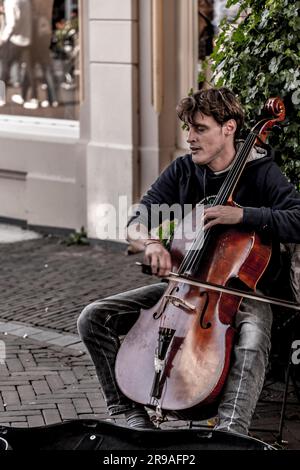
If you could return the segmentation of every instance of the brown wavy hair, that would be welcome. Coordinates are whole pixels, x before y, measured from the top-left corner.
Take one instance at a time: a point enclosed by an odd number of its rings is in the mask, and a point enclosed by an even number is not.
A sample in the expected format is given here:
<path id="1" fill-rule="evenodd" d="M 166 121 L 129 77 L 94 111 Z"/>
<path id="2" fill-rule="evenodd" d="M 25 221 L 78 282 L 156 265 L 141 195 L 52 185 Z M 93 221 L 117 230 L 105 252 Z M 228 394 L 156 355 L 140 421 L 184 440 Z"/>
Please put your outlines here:
<path id="1" fill-rule="evenodd" d="M 235 134 L 235 138 L 238 137 L 244 122 L 244 112 L 238 100 L 232 91 L 224 86 L 220 88 L 212 88 L 198 91 L 181 100 L 176 108 L 177 114 L 181 121 L 186 125 L 193 124 L 194 122 L 195 114 L 198 112 L 208 116 L 212 116 L 218 124 L 222 125 L 230 119 L 234 119 L 237 124 L 237 129 Z"/>

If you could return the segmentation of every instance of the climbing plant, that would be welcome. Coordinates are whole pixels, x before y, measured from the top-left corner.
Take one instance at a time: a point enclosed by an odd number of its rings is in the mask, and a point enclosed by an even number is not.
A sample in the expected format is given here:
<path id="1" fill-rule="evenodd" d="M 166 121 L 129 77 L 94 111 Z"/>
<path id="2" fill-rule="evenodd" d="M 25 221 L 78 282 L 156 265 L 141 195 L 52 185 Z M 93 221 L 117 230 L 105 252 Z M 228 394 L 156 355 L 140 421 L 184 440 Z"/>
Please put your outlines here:
<path id="1" fill-rule="evenodd" d="M 276 149 L 276 161 L 294 185 L 300 190 L 300 19 L 299 15 L 300 1 L 292 0 L 228 0 L 227 7 L 240 3 L 239 12 L 235 20 L 230 23 L 225 19 L 222 21 L 214 50 L 210 58 L 212 65 L 214 86 L 228 86 L 238 95 L 246 113 L 246 120 L 249 126 L 261 112 L 265 102 L 269 97 L 278 96 L 284 100 L 287 112 L 286 119 L 281 127 L 281 131 L 273 132 L 269 142 Z"/>

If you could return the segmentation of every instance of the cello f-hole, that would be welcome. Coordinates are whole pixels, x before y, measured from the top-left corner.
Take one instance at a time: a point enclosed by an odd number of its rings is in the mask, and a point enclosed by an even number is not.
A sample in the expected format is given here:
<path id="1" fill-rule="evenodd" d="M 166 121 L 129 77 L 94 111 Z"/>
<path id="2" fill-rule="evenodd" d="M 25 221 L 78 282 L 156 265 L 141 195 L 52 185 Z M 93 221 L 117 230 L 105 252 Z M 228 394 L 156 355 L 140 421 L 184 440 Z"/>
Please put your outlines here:
<path id="1" fill-rule="evenodd" d="M 202 310 L 199 323 L 200 323 L 200 327 L 203 329 L 207 329 L 211 327 L 211 323 L 209 322 L 206 323 L 208 324 L 204 324 L 204 317 L 208 306 L 209 300 L 209 296 L 208 292 L 201 292 L 200 295 L 200 297 L 205 297 L 205 303 L 202 309 Z"/>

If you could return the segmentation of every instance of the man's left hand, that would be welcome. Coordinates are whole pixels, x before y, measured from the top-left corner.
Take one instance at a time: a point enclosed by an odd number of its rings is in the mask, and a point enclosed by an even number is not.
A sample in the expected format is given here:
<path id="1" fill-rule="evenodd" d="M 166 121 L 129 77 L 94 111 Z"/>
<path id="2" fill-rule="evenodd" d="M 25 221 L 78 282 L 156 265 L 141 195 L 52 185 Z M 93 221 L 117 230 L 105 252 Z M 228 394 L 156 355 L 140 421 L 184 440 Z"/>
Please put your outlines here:
<path id="1" fill-rule="evenodd" d="M 213 207 L 204 208 L 204 230 L 208 229 L 215 225 L 219 224 L 232 225 L 241 223 L 243 218 L 243 208 L 238 207 L 217 205 Z"/>

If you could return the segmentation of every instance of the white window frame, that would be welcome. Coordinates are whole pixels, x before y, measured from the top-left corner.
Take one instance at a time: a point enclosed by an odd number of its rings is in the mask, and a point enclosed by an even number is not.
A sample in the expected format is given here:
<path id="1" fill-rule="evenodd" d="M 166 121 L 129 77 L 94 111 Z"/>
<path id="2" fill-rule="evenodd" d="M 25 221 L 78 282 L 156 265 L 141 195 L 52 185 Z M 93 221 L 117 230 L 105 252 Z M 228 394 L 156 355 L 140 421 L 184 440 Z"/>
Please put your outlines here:
<path id="1" fill-rule="evenodd" d="M 31 140 L 64 141 L 62 142 L 79 140 L 80 136 L 80 122 L 76 120 L 70 120 L 47 118 L 0 114 L 0 138 L 6 137 L 19 139 L 26 138 L 30 138 Z"/>

